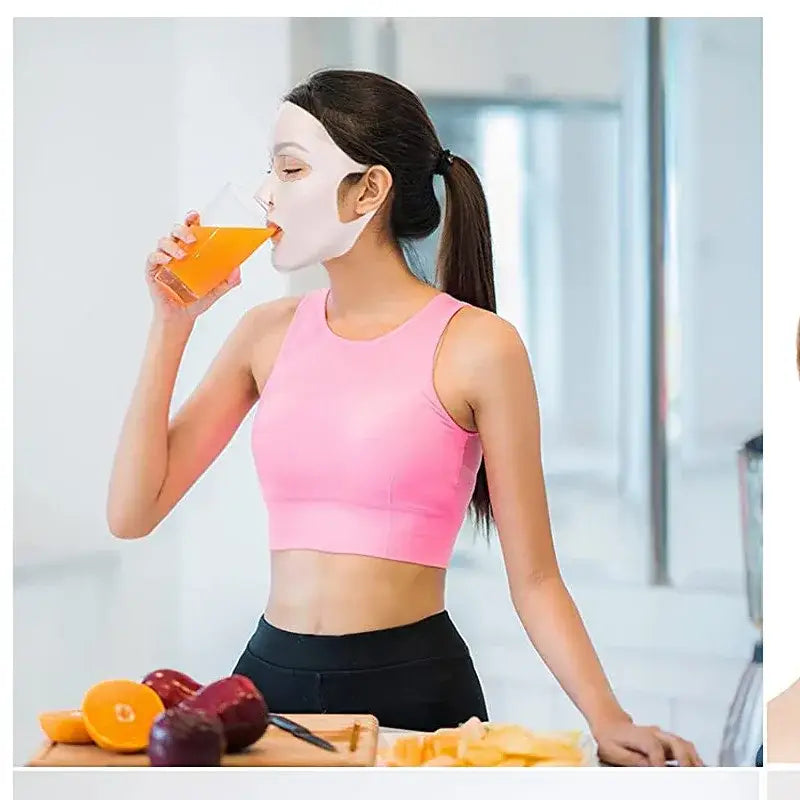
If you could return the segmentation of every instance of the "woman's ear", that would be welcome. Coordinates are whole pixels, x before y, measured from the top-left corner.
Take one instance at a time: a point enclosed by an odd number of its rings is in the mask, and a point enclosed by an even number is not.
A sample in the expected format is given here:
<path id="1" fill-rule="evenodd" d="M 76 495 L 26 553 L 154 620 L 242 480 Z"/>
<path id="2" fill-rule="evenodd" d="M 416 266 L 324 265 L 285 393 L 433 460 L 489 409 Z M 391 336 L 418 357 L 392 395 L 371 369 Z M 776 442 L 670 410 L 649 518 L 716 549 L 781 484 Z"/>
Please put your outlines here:
<path id="1" fill-rule="evenodd" d="M 390 193 L 393 183 L 391 173 L 384 166 L 372 166 L 364 173 L 351 182 L 345 179 L 340 186 L 338 196 L 339 217 L 342 222 L 350 222 L 376 209 L 380 208 Z"/>
<path id="2" fill-rule="evenodd" d="M 385 166 L 371 166 L 357 184 L 358 192 L 355 203 L 354 210 L 357 215 L 363 215 L 379 208 L 383 204 L 390 192 L 393 184 L 392 175 Z"/>

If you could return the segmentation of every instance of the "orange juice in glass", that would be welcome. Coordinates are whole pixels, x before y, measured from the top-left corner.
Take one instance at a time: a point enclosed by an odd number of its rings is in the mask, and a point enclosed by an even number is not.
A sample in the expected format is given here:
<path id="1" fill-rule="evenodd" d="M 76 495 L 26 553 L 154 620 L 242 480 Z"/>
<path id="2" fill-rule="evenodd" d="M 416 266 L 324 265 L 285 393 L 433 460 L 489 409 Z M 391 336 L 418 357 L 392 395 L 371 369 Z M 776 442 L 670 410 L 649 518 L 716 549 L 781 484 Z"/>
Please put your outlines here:
<path id="1" fill-rule="evenodd" d="M 222 283 L 262 245 L 280 229 L 276 226 L 267 223 L 265 209 L 253 198 L 249 198 L 240 190 L 229 183 L 220 194 L 200 215 L 200 224 L 190 227 L 196 242 L 189 244 L 179 243 L 186 254 L 183 259 L 173 259 L 160 269 L 154 277 L 183 305 L 194 303 Z"/>

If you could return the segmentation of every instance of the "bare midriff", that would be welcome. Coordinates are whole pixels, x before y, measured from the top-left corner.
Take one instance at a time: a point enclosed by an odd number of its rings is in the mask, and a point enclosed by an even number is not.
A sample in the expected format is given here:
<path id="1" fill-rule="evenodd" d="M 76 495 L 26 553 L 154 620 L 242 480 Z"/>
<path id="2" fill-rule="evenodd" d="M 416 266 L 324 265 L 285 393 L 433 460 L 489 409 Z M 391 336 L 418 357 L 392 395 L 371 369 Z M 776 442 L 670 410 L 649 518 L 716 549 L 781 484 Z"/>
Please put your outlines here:
<path id="1" fill-rule="evenodd" d="M 442 611 L 445 605 L 445 569 L 358 555 L 332 554 L 307 550 L 272 551 L 270 595 L 264 618 L 271 624 L 281 629 L 299 633 L 323 635 L 339 635 L 385 629 L 410 624 Z"/>

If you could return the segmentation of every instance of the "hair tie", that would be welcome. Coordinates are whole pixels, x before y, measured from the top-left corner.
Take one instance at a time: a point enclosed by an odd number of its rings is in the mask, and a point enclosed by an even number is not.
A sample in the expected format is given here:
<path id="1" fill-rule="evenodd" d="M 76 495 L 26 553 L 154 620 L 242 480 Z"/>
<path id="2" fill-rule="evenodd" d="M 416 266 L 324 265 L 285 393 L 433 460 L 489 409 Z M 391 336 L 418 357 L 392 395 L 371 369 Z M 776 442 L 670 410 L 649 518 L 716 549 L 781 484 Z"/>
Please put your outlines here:
<path id="1" fill-rule="evenodd" d="M 444 176 L 449 172 L 454 160 L 452 153 L 446 149 L 442 149 L 439 155 L 434 170 L 434 174 L 438 174 Z"/>

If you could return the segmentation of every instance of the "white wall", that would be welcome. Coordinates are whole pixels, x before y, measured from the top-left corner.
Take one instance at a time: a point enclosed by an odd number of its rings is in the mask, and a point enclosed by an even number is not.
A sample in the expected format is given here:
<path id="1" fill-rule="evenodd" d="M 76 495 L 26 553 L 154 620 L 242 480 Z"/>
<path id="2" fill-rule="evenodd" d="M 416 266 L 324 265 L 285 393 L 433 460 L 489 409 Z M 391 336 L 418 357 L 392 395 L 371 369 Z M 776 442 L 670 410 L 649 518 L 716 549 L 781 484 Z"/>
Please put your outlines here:
<path id="1" fill-rule="evenodd" d="M 674 110 L 677 183 L 676 232 L 682 336 L 680 375 L 682 435 L 682 460 L 690 465 L 710 458 L 729 457 L 730 450 L 762 428 L 762 114 L 761 23 L 759 19 L 713 20 L 676 20 L 670 23 L 669 41 L 675 58 Z"/>
<path id="2" fill-rule="evenodd" d="M 15 72 L 15 247 L 14 259 L 15 543 L 20 559 L 37 550 L 92 548 L 107 541 L 104 507 L 106 485 L 116 437 L 141 354 L 149 313 L 142 273 L 145 254 L 175 214 L 177 194 L 175 165 L 179 146 L 175 123 L 176 72 L 173 23 L 136 20 L 72 20 L 23 20 L 16 23 Z"/>
<path id="3" fill-rule="evenodd" d="M 554 419 L 558 420 L 554 453 L 568 471 L 576 472 L 576 464 L 588 467 L 587 471 L 615 477 L 619 468 L 619 435 L 620 285 L 622 270 L 619 255 L 620 213 L 619 177 L 620 171 L 619 126 L 613 118 L 600 120 L 583 116 L 561 121 L 561 149 L 558 166 L 559 182 L 556 191 L 557 226 L 560 239 L 559 260 L 549 265 L 540 265 L 540 271 L 558 271 L 560 281 L 559 304 L 555 312 L 558 327 L 547 334 L 558 342 L 560 366 L 560 403 Z M 543 311 L 538 302 L 529 315 L 535 320 Z"/>
<path id="4" fill-rule="evenodd" d="M 37 710 L 76 704 L 91 681 L 115 675 L 135 677 L 160 665 L 181 664 L 190 670 L 194 643 L 208 643 L 217 650 L 209 669 L 226 672 L 264 604 L 268 571 L 265 516 L 246 441 L 249 420 L 217 464 L 152 537 L 131 543 L 112 539 L 105 521 L 106 489 L 118 434 L 140 364 L 151 308 L 142 276 L 145 256 L 186 210 L 205 204 L 228 179 L 253 188 L 263 179 L 271 120 L 281 94 L 288 88 L 288 22 L 284 20 L 86 20 L 17 21 L 15 56 L 15 257 L 14 261 L 15 429 L 15 727 L 35 738 Z M 248 306 L 285 294 L 286 284 L 262 255 L 247 262 L 242 284 L 197 323 L 180 373 L 175 400 L 180 403 L 200 378 L 225 335 Z M 228 594 L 227 613 L 242 624 L 237 630 L 217 615 L 222 591 Z M 53 658 L 61 664 L 60 680 L 51 680 Z M 78 623 L 79 639 L 65 632 Z"/>
<path id="5" fill-rule="evenodd" d="M 675 198 L 673 219 L 679 317 L 678 360 L 670 377 L 678 392 L 677 415 L 680 427 L 671 452 L 669 498 L 673 580 L 692 585 L 742 587 L 743 556 L 736 451 L 744 440 L 762 429 L 762 109 L 761 20 L 751 19 L 670 20 L 666 33 L 673 74 L 668 111 L 673 127 Z"/>
<path id="6" fill-rule="evenodd" d="M 647 308 L 640 300 L 646 294 L 649 281 L 648 259 L 647 128 L 647 87 L 640 75 L 647 62 L 646 20 L 630 20 L 625 30 L 621 125 L 620 132 L 621 173 L 620 178 L 621 214 L 620 258 L 622 269 L 620 288 L 620 303 L 623 310 L 621 329 L 629 333 L 621 335 L 620 370 L 620 453 L 621 459 L 620 492 L 636 506 L 640 515 L 645 515 L 648 495 L 648 405 L 650 393 L 648 382 L 641 379 L 649 367 L 649 350 L 646 336 L 640 334 L 647 327 Z"/>
<path id="7" fill-rule="evenodd" d="M 293 19 L 292 79 L 298 81 L 321 66 L 352 66 L 388 73 L 421 93 L 469 96 L 527 96 L 611 100 L 618 98 L 622 88 L 624 19 L 610 18 L 405 18 Z"/>
<path id="8" fill-rule="evenodd" d="M 105 492 L 117 434 L 137 374 L 151 307 L 142 278 L 144 258 L 155 242 L 190 208 L 201 207 L 230 179 L 255 189 L 265 170 L 270 120 L 288 81 L 288 46 L 285 20 L 27 20 L 17 23 L 15 106 L 15 472 L 16 540 L 22 556 L 33 545 L 67 550 L 77 544 L 93 547 L 108 540 L 104 514 Z M 282 295 L 287 288 L 262 255 L 248 263 L 242 286 L 199 322 L 180 375 L 176 398 L 180 401 L 198 379 L 218 345 L 243 310 L 258 301 Z"/>
<path id="9" fill-rule="evenodd" d="M 397 38 L 397 77 L 423 93 L 456 93 L 471 96 L 494 96 L 501 94 L 563 98 L 615 99 L 620 95 L 622 76 L 622 50 L 623 20 L 612 18 L 515 18 L 441 19 L 400 18 L 396 20 Z"/>

